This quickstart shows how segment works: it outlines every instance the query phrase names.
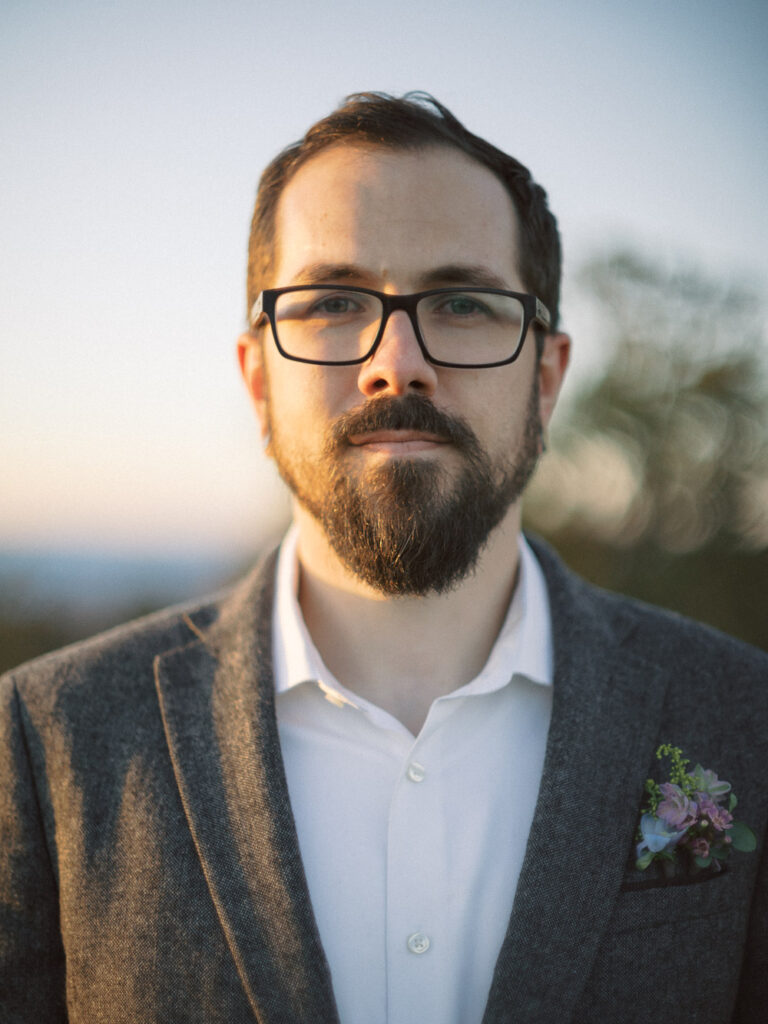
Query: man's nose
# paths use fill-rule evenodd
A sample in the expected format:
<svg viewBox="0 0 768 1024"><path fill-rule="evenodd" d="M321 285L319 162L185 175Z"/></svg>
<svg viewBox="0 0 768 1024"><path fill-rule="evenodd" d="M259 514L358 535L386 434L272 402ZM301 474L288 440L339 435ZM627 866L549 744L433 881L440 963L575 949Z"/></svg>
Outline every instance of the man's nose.
<svg viewBox="0 0 768 1024"><path fill-rule="evenodd" d="M358 382L359 388L366 397L387 393L400 396L413 391L432 396L437 384L436 368L424 358L408 314L403 310L396 310L390 314L381 340L372 357L360 367Z"/></svg>

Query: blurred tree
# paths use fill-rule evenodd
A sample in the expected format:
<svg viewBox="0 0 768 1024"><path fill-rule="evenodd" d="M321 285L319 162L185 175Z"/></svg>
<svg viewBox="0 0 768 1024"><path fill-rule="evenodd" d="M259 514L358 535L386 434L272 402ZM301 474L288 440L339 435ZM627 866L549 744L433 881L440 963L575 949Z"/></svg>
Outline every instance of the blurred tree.
<svg viewBox="0 0 768 1024"><path fill-rule="evenodd" d="M527 524L550 539L576 569L595 582L693 616L768 649L768 390L760 304L755 294L740 286L711 280L691 268L666 269L624 250L591 260L582 271L579 281L596 304L605 362L601 374L580 387L565 412L527 501Z"/></svg>

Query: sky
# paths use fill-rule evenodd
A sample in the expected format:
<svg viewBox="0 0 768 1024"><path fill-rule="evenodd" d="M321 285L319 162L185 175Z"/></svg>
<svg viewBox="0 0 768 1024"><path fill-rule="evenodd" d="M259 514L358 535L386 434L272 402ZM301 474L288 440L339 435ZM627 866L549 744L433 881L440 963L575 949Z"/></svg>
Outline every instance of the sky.
<svg viewBox="0 0 768 1024"><path fill-rule="evenodd" d="M590 344L590 323L574 270L589 254L626 242L663 259L682 258L763 291L768 283L768 107L768 8L762 1L552 0L486 0L464 5L446 0L390 0L385 4L185 0L118 2L86 0L4 0L0 8L0 184L0 549L75 549L237 555L257 550L286 518L288 501L265 457L236 364L234 341L244 326L246 237L259 173L274 154L353 91L426 89L472 129L525 162L547 190L561 229L565 254L564 325L574 336L574 376L587 373L599 355Z"/></svg>

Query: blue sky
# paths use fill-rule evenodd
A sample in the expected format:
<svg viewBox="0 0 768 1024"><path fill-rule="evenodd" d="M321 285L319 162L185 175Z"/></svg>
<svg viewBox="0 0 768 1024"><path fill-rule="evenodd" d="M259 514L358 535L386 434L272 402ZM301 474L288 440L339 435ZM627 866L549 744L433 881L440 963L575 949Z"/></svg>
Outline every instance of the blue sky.
<svg viewBox="0 0 768 1024"><path fill-rule="evenodd" d="M431 91L473 129L525 161L547 190L561 226L566 256L564 319L576 340L576 372L587 372L596 355L572 272L584 255L617 241L629 241L662 258L689 258L714 274L738 277L765 291L768 274L767 8L756 2L528 2L335 4L186 1L125 3L5 0L0 11L1 168L0 331L0 454L5 482L0 510L0 547L84 546L157 551L248 551L284 515L286 503L266 462L236 370L233 342L243 325L245 246L256 181L266 161L350 92L365 89Z"/></svg>

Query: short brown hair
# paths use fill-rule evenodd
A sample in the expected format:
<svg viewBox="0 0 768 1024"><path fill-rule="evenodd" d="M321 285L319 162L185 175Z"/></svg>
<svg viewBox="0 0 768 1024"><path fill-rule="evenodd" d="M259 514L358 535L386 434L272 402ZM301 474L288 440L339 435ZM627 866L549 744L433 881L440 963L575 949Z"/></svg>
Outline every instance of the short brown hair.
<svg viewBox="0 0 768 1024"><path fill-rule="evenodd" d="M410 150L441 145L458 149L488 168L500 179L512 199L518 216L520 232L520 274L525 286L540 298L550 311L552 331L556 329L558 321L561 266L561 249L556 220L548 208L546 193L534 180L525 166L490 143L468 131L446 107L424 92L411 92L400 98L376 91L350 95L339 108L309 128L303 139L286 147L265 169L259 183L249 242L247 301L250 310L259 292L267 286L276 261L275 219L278 202L283 190L299 168L320 151L339 143L360 143L384 148Z"/></svg>

